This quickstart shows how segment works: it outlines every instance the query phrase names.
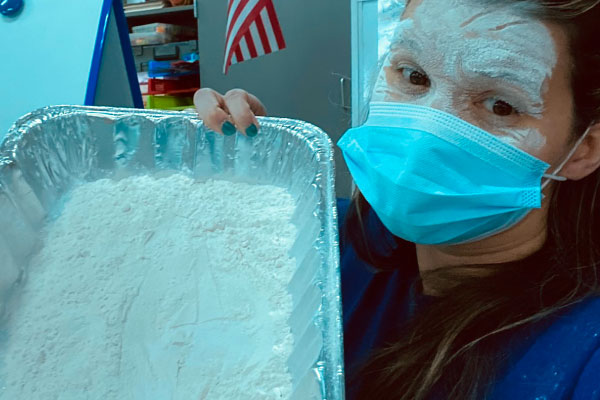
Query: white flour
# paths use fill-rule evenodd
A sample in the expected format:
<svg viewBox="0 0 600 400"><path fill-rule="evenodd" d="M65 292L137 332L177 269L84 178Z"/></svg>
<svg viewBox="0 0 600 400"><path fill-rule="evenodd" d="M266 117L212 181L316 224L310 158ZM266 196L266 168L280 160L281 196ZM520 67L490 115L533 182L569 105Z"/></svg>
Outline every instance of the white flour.
<svg viewBox="0 0 600 400"><path fill-rule="evenodd" d="M292 310L292 300L286 289L296 264L288 255L297 231L290 222L295 205L292 197L280 188L219 181L197 183L181 174L166 178L132 177L119 181L103 180L84 185L74 190L61 216L49 226L45 245L32 262L28 278L6 327L8 339L0 345L0 399L270 399L288 398L291 393L291 380L286 363L292 349L292 337L287 320Z"/></svg>

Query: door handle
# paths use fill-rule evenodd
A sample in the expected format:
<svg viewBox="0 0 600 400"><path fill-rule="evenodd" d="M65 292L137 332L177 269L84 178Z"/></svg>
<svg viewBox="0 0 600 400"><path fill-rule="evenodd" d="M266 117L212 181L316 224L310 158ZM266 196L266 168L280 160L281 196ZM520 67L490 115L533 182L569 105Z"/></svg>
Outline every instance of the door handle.
<svg viewBox="0 0 600 400"><path fill-rule="evenodd" d="M346 89L347 83L345 82L350 82L350 79L346 77L342 76L340 78L340 88L341 104L342 108L346 111L350 111L352 106L347 103Z"/></svg>

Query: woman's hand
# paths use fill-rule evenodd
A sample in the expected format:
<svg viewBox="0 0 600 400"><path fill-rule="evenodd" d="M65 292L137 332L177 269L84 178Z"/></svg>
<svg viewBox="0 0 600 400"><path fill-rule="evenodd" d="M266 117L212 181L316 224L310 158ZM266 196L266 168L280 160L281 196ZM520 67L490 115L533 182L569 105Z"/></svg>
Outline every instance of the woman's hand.
<svg viewBox="0 0 600 400"><path fill-rule="evenodd" d="M253 95L241 89L233 89L222 95L214 90L209 88L205 88L197 91L194 96L194 103L199 116L207 127L212 130L227 135L233 135L237 130L250 137L256 136L259 128L259 124L256 116L266 116L266 110L263 104Z"/></svg>

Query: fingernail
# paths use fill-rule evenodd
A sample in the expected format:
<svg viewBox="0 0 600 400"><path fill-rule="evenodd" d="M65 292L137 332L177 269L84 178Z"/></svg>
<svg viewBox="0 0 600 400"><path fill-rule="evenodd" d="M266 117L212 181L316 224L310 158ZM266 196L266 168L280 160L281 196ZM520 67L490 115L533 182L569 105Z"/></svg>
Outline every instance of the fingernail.
<svg viewBox="0 0 600 400"><path fill-rule="evenodd" d="M258 130L256 126L253 124L251 124L246 130L246 135L249 137L254 137L258 134Z"/></svg>
<svg viewBox="0 0 600 400"><path fill-rule="evenodd" d="M222 130L224 135L229 136L233 135L236 133L236 129L234 125L231 122L227 121L222 125Z"/></svg>

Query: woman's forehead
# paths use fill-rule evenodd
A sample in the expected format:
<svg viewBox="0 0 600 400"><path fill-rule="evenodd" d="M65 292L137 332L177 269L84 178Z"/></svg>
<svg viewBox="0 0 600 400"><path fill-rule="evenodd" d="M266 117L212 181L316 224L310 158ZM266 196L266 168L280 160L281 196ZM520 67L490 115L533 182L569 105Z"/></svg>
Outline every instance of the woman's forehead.
<svg viewBox="0 0 600 400"><path fill-rule="evenodd" d="M524 22L541 22L533 14L526 11L531 10L532 4L530 1L514 1L464 0L446 0L442 2L434 0L409 0L402 18L411 18L425 15L443 17L446 22L451 21L462 28L468 25L472 22L486 16L489 17L486 22L496 22L498 18L502 18L519 19Z"/></svg>
<svg viewBox="0 0 600 400"><path fill-rule="evenodd" d="M531 9L532 2L528 1L514 1L464 0L410 0L400 21L409 20L414 21L422 33L427 33L430 38L436 38L442 33L451 36L459 35L464 39L475 39L483 37L498 40L515 40L518 36L524 45L529 41L538 42L542 41L549 46L548 50L554 50L554 45L549 31L541 20L526 11Z"/></svg>

